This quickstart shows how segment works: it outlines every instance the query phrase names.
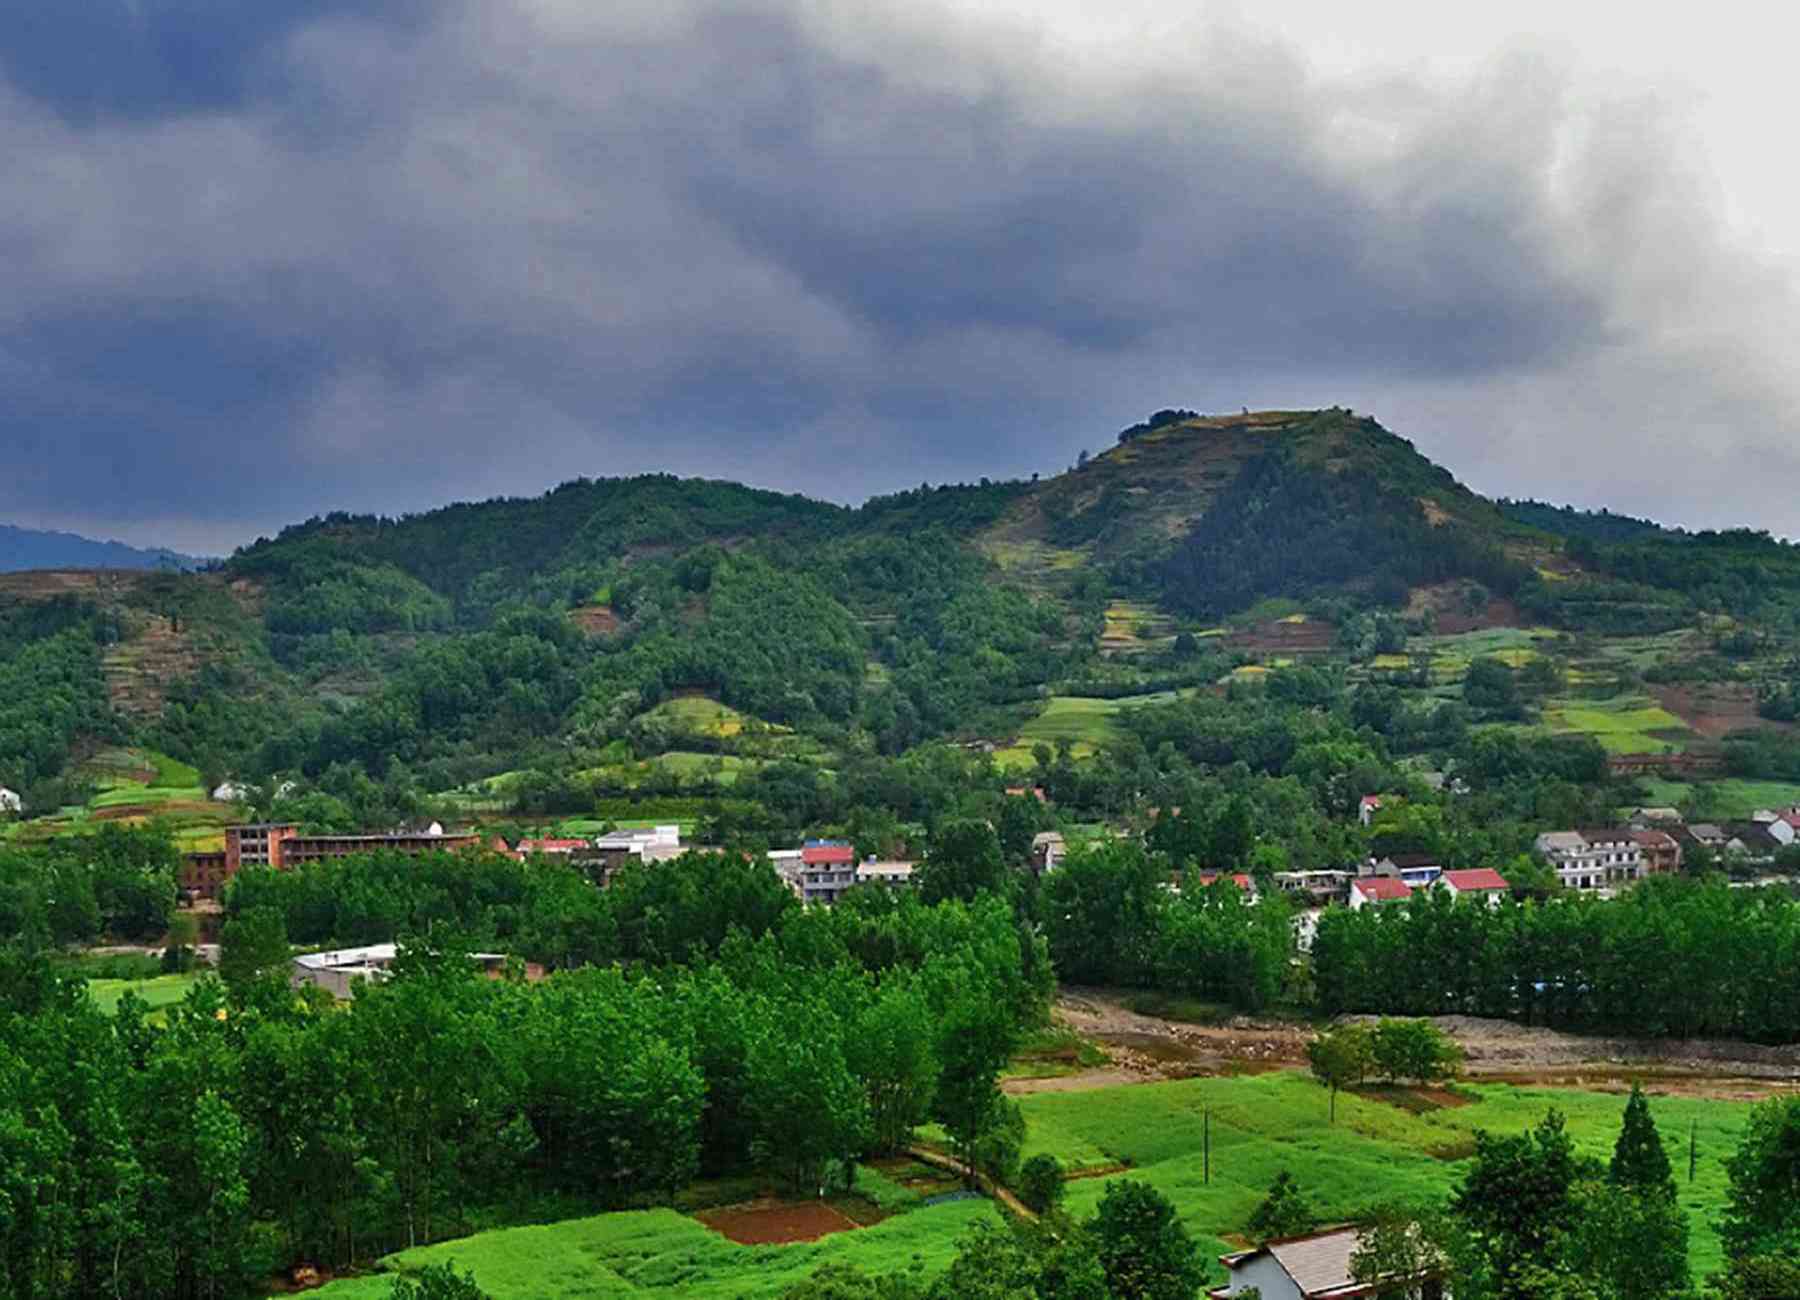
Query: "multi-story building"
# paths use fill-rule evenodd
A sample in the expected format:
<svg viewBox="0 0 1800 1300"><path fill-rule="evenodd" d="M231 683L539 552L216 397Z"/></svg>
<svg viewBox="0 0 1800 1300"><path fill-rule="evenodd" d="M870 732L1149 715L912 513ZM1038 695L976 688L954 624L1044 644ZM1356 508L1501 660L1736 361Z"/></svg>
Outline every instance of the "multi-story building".
<svg viewBox="0 0 1800 1300"><path fill-rule="evenodd" d="M1534 846L1556 873L1564 886L1575 890L1608 892L1637 881L1646 874L1645 855L1632 830L1623 828L1589 828L1570 831L1541 833Z"/></svg>
<svg viewBox="0 0 1800 1300"><path fill-rule="evenodd" d="M224 850L185 855L177 883L187 900L216 899L226 883L245 867L264 867L282 871L300 864L383 850L413 855L438 851L453 851L480 847L478 836L444 834L440 826L421 832L351 835L302 835L295 823L257 823L226 827Z"/></svg>
<svg viewBox="0 0 1800 1300"><path fill-rule="evenodd" d="M1645 874L1661 874L1678 872L1681 868L1682 856L1681 844L1674 837L1665 831L1653 829L1638 829L1631 832L1632 838L1637 844L1643 859Z"/></svg>

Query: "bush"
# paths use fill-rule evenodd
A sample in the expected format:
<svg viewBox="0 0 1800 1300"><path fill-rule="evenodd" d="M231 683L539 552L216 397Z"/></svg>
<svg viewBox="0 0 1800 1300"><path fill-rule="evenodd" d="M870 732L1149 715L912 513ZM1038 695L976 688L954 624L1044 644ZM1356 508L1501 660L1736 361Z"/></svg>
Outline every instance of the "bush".
<svg viewBox="0 0 1800 1300"><path fill-rule="evenodd" d="M1428 1020L1404 1020L1383 1018L1377 1025L1373 1037L1373 1057L1377 1071L1392 1082L1410 1078L1422 1084L1455 1077L1461 1063L1462 1053L1458 1045Z"/></svg>
<svg viewBox="0 0 1800 1300"><path fill-rule="evenodd" d="M1066 1191L1061 1163L1053 1155L1042 1153L1025 1161L1019 1172L1017 1190L1021 1200L1033 1211L1042 1214L1057 1208L1063 1200Z"/></svg>

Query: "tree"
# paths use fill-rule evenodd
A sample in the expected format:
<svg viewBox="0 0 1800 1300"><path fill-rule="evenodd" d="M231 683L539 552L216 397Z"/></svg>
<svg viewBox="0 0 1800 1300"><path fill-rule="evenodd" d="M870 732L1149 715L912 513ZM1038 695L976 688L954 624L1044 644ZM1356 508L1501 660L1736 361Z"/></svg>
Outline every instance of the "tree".
<svg viewBox="0 0 1800 1300"><path fill-rule="evenodd" d="M274 907L252 907L226 922L220 933L219 975L230 985L243 985L270 971L284 966L289 959L290 951L285 916Z"/></svg>
<svg viewBox="0 0 1800 1300"><path fill-rule="evenodd" d="M1713 1275L1709 1280L1707 1300L1800 1300L1800 1255L1781 1255L1769 1254L1744 1256L1731 1260L1723 1273Z"/></svg>
<svg viewBox="0 0 1800 1300"><path fill-rule="evenodd" d="M1650 1115L1647 1102L1638 1084L1634 1082L1623 1116L1622 1126L1609 1167L1608 1180L1617 1185L1645 1192L1660 1192L1672 1198L1676 1191L1666 1150Z"/></svg>
<svg viewBox="0 0 1800 1300"><path fill-rule="evenodd" d="M1340 1087L1356 1087L1366 1078L1374 1063L1373 1035L1365 1025L1347 1024L1321 1034L1308 1043L1307 1052L1313 1076L1330 1090L1329 1114L1330 1122L1335 1123L1335 1098Z"/></svg>
<svg viewBox="0 0 1800 1300"><path fill-rule="evenodd" d="M1093 1235L1108 1288L1115 1300L1192 1300L1206 1279L1206 1270L1188 1234L1168 1199L1144 1182L1122 1178L1110 1183L1087 1227Z"/></svg>
<svg viewBox="0 0 1800 1300"><path fill-rule="evenodd" d="M1055 1156L1048 1153L1040 1153L1025 1161L1020 1169L1017 1190L1021 1200L1034 1211L1040 1214L1047 1213L1059 1207L1066 1193L1062 1166Z"/></svg>
<svg viewBox="0 0 1800 1300"><path fill-rule="evenodd" d="M1789 1246L1800 1233L1800 1096L1768 1099L1753 1109L1737 1150L1726 1162L1730 1184L1721 1235L1728 1253L1735 1257L1762 1253L1771 1243Z"/></svg>
<svg viewBox="0 0 1800 1300"><path fill-rule="evenodd" d="M977 989L964 989L940 1016L937 1054L942 1067L932 1113L945 1126L960 1157L974 1169L978 1139L1001 1117L1000 1104L1004 1099L997 1085L999 1072L1011 1054L1015 1030L1011 1010Z"/></svg>
<svg viewBox="0 0 1800 1300"><path fill-rule="evenodd" d="M1377 1069L1390 1080L1410 1078L1424 1084L1440 1079L1453 1078L1460 1067L1463 1054L1457 1044L1427 1019L1383 1019L1377 1024L1372 1037L1373 1058Z"/></svg>
<svg viewBox="0 0 1800 1300"><path fill-rule="evenodd" d="M1687 1247L1688 1225L1672 1193L1659 1186L1646 1187L1591 1180L1578 1184L1570 1201L1573 1211L1561 1253L1571 1270L1593 1281L1602 1293L1617 1300L1662 1300L1683 1293L1690 1281Z"/></svg>
<svg viewBox="0 0 1800 1300"><path fill-rule="evenodd" d="M1381 1283L1425 1277L1452 1271L1457 1241L1453 1226L1444 1224L1440 1215L1422 1215L1404 1206L1383 1206L1364 1227L1350 1261L1350 1276L1357 1282L1376 1289L1376 1294L1389 1294L1378 1287ZM1457 1276L1458 1294L1463 1294L1464 1280Z"/></svg>
<svg viewBox="0 0 1800 1300"><path fill-rule="evenodd" d="M452 1262L447 1262L439 1265L427 1265L410 1275L403 1274L396 1277L389 1294L390 1300L493 1300L490 1296L477 1285L473 1273L459 1273Z"/></svg>
<svg viewBox="0 0 1800 1300"><path fill-rule="evenodd" d="M1519 1136L1499 1137L1477 1130L1475 1159L1451 1202L1451 1211L1479 1236L1501 1296L1527 1297L1532 1294L1520 1277L1521 1268L1550 1258L1552 1245L1570 1218L1572 1189L1582 1170L1560 1113L1552 1109L1535 1129Z"/></svg>
<svg viewBox="0 0 1800 1300"><path fill-rule="evenodd" d="M1302 1235L1312 1229L1318 1221L1318 1215L1288 1170L1280 1170L1263 1201L1254 1210L1246 1225L1246 1235L1259 1244L1270 1240Z"/></svg>
<svg viewBox="0 0 1800 1300"><path fill-rule="evenodd" d="M839 1025L822 1005L795 1003L778 1009L765 1033L751 1043L746 1074L748 1108L757 1129L752 1151L765 1165L782 1170L798 1190L822 1185L829 1165L857 1154L867 1141L869 1129L868 1098L846 1064Z"/></svg>
<svg viewBox="0 0 1800 1300"><path fill-rule="evenodd" d="M921 1293L908 1278L892 1276L872 1278L856 1265L835 1263L822 1266L807 1279L793 1284L781 1292L779 1300L919 1300Z"/></svg>
<svg viewBox="0 0 1800 1300"><path fill-rule="evenodd" d="M984 820L962 819L947 823L933 838L930 850L920 869L919 889L922 900L929 904L952 898L970 901L983 891L1006 897L1011 883L997 833Z"/></svg>
<svg viewBox="0 0 1800 1300"><path fill-rule="evenodd" d="M874 1149L884 1152L895 1151L910 1138L913 1128L927 1119L938 1086L939 1066L934 1044L931 1013L921 989L896 977L886 981L875 999L858 1015L845 1039L845 1055L851 1072L863 1081L867 1094Z"/></svg>
<svg viewBox="0 0 1800 1300"><path fill-rule="evenodd" d="M1516 719L1524 714L1513 669L1499 658L1481 657L1472 661L1467 669L1463 684L1463 701L1472 709L1498 719Z"/></svg>

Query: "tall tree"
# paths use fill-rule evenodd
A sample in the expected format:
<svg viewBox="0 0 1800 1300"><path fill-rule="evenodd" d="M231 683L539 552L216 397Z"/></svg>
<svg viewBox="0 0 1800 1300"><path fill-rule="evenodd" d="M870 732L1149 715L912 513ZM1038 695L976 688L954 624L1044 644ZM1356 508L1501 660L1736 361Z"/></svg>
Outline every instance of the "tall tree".
<svg viewBox="0 0 1800 1300"><path fill-rule="evenodd" d="M1650 1115L1647 1100L1635 1081L1623 1115L1623 1120L1609 1168L1608 1178L1614 1184L1647 1192L1661 1192L1673 1198L1676 1190L1666 1149Z"/></svg>
<svg viewBox="0 0 1800 1300"><path fill-rule="evenodd" d="M1108 1287L1116 1300L1193 1300L1206 1278L1206 1270L1193 1243L1169 1200L1149 1185L1129 1178L1110 1182L1093 1218L1087 1225L1095 1240Z"/></svg>

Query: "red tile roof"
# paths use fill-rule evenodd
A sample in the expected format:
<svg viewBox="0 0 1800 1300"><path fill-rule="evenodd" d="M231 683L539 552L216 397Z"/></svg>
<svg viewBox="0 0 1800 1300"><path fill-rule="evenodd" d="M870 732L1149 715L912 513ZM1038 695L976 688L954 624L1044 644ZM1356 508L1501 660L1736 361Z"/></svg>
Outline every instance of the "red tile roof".
<svg viewBox="0 0 1800 1300"><path fill-rule="evenodd" d="M1401 880L1390 877L1366 877L1357 879L1353 884L1365 897L1375 901L1390 901L1404 899L1410 896L1412 892L1411 887Z"/></svg>
<svg viewBox="0 0 1800 1300"><path fill-rule="evenodd" d="M839 864L855 863L855 850L853 846L845 845L813 845L802 848L802 862L808 865Z"/></svg>
<svg viewBox="0 0 1800 1300"><path fill-rule="evenodd" d="M1229 877L1239 889L1248 892L1253 889L1253 881L1249 875L1242 873L1234 873ZM1202 886L1211 886L1220 879L1220 872L1204 872L1197 878Z"/></svg>
<svg viewBox="0 0 1800 1300"><path fill-rule="evenodd" d="M1451 871L1446 872L1442 878L1459 892L1480 891L1505 891L1510 889L1509 883L1493 868L1480 868Z"/></svg>

